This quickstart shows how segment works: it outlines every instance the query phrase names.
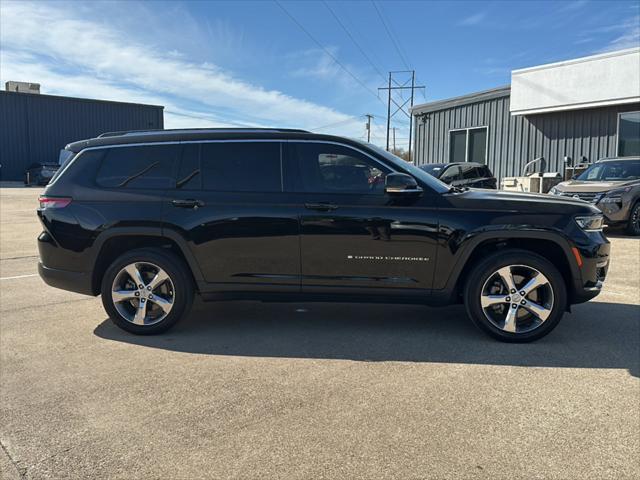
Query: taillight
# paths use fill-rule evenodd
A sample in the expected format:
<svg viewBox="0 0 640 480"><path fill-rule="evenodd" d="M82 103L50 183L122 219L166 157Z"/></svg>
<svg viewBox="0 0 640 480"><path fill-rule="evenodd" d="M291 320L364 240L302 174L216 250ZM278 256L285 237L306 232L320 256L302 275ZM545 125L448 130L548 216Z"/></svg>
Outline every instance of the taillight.
<svg viewBox="0 0 640 480"><path fill-rule="evenodd" d="M63 208L70 204L73 198L69 197L58 197L44 196L40 196L39 199L40 209L56 209Z"/></svg>

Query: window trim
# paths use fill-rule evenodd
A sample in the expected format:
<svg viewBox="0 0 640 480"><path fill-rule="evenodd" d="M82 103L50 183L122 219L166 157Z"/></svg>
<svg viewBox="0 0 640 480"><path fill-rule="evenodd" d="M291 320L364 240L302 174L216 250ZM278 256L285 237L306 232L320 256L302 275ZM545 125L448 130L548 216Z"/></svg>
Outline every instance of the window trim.
<svg viewBox="0 0 640 480"><path fill-rule="evenodd" d="M181 140L167 141L124 143L120 144L99 145L90 147L86 147L79 151L77 155L67 165L65 169L79 157L85 151L125 147L165 145L177 145L212 143L254 143L277 142L281 143L281 149L280 164L281 166L282 188L280 192L256 192L259 193L286 193L284 186L284 152L282 144L299 143L319 143L339 146L356 151L365 156L394 173L406 173L397 171L394 165L385 162L371 154L359 148L346 143L328 140L314 139L299 139L280 138L276 139L241 139ZM355 193L345 193L342 195L363 195ZM182 156L179 160L182 161Z"/></svg>
<svg viewBox="0 0 640 480"><path fill-rule="evenodd" d="M635 157L635 155L627 156L622 156L620 152L620 123L622 115L626 114L635 113L640 114L640 110L636 111L635 110L631 111L619 112L617 114L617 119L616 142L616 156L622 158L626 158Z"/></svg>
<svg viewBox="0 0 640 480"><path fill-rule="evenodd" d="M451 158L451 133L454 132L466 131L465 142L465 163L469 161L469 130L476 130L485 129L486 131L485 153L484 166L488 165L488 158L489 136L489 125L479 125L479 126L450 129L448 132L448 136L447 140L448 144L448 151L449 163L454 163ZM479 162L472 162L475 163L481 163Z"/></svg>

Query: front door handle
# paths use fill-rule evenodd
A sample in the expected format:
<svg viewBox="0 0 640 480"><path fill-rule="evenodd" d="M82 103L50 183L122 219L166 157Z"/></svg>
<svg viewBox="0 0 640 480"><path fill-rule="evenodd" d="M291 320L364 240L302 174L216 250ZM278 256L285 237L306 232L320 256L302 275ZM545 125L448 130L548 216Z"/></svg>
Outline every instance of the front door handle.
<svg viewBox="0 0 640 480"><path fill-rule="evenodd" d="M337 205L329 203L305 203L305 208L310 210L323 211L332 211L337 209L338 207Z"/></svg>
<svg viewBox="0 0 640 480"><path fill-rule="evenodd" d="M189 208L196 209L205 205L204 201L192 199L175 199L171 202L173 206L180 208Z"/></svg>

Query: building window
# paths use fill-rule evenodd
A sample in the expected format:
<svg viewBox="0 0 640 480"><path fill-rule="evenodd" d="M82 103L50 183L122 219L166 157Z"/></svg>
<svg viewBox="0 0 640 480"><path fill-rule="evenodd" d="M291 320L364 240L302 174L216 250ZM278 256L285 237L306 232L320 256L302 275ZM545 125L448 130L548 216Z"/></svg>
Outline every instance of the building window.
<svg viewBox="0 0 640 480"><path fill-rule="evenodd" d="M618 156L640 156L640 112L629 112L619 114L618 137Z"/></svg>
<svg viewBox="0 0 640 480"><path fill-rule="evenodd" d="M488 127L477 127L471 128L455 130L450 131L450 162L474 162L486 164Z"/></svg>

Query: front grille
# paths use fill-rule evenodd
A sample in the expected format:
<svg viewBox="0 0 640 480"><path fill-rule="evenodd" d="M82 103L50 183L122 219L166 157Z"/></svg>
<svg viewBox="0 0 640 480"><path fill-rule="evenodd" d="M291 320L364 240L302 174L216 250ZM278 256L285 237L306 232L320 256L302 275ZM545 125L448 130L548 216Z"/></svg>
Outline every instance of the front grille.
<svg viewBox="0 0 640 480"><path fill-rule="evenodd" d="M592 203L597 203L601 199L604 194L601 192L565 192L561 195L563 196L575 198Z"/></svg>

